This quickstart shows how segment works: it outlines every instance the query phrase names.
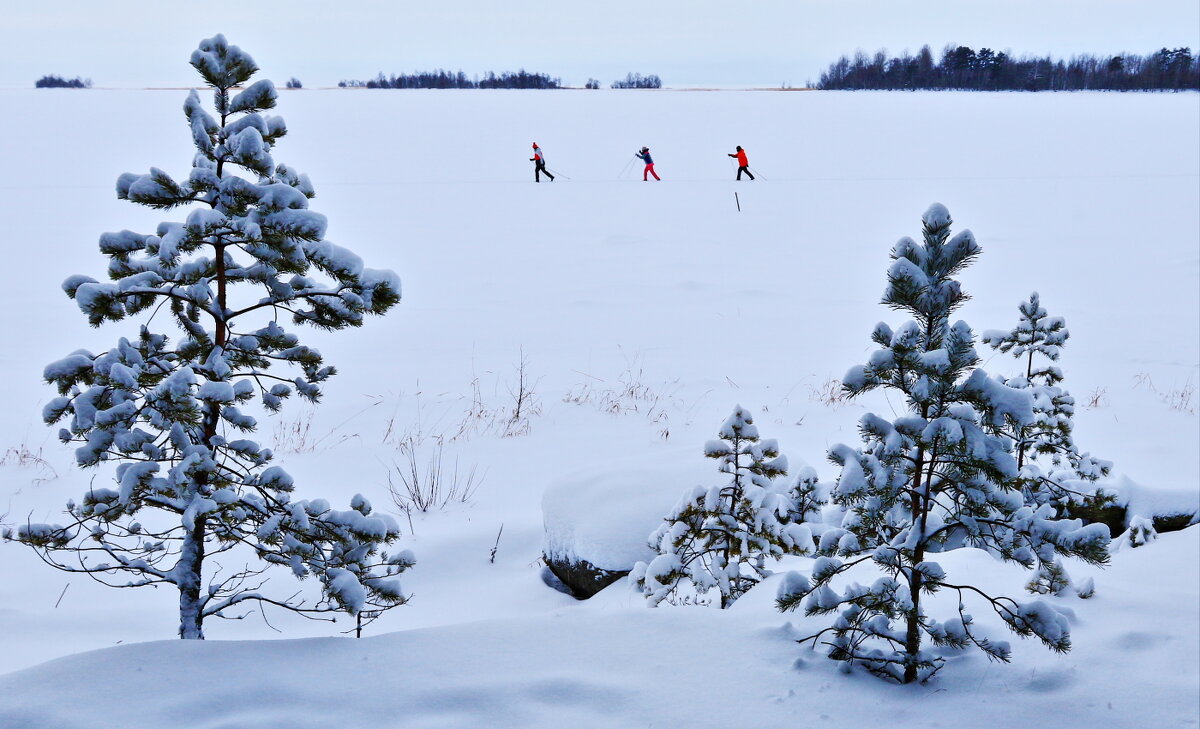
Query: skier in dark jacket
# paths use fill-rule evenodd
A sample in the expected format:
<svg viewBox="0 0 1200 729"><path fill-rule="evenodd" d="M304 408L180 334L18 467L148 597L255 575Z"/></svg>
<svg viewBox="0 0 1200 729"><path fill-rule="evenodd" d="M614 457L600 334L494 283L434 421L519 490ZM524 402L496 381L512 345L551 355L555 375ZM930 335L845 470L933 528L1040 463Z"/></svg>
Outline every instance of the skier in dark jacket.
<svg viewBox="0 0 1200 729"><path fill-rule="evenodd" d="M749 168L747 155L741 146L736 146L736 153L732 154L728 154L729 157L737 159L739 167L738 167L736 179L740 182L743 171L747 174L751 181L755 179L754 175L750 172Z"/></svg>
<svg viewBox="0 0 1200 729"><path fill-rule="evenodd" d="M532 144L534 156L529 159L535 162L535 182L540 182L539 174L545 174L552 182L556 178L546 168L544 154L540 147L535 143Z"/></svg>
<svg viewBox="0 0 1200 729"><path fill-rule="evenodd" d="M648 147L644 147L634 155L645 162L645 166L643 174L643 182L648 180L647 175L653 175L657 182L662 180L654 170L654 164Z"/></svg>

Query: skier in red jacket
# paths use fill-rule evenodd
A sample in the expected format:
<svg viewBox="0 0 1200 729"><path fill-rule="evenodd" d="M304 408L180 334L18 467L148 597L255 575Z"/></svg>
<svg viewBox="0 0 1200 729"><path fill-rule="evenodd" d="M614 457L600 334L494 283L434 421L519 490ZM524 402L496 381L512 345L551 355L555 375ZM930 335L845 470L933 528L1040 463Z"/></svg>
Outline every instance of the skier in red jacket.
<svg viewBox="0 0 1200 729"><path fill-rule="evenodd" d="M728 154L729 157L737 159L739 165L736 179L740 182L743 171L747 174L751 181L755 179L754 175L750 172L746 153L741 146L736 146L736 154Z"/></svg>
<svg viewBox="0 0 1200 729"><path fill-rule="evenodd" d="M742 173L750 175L750 179L754 181L754 176L750 172L750 163L746 157L746 151L739 146L736 155L730 155L730 157L737 157L738 161L738 180L742 179Z"/></svg>

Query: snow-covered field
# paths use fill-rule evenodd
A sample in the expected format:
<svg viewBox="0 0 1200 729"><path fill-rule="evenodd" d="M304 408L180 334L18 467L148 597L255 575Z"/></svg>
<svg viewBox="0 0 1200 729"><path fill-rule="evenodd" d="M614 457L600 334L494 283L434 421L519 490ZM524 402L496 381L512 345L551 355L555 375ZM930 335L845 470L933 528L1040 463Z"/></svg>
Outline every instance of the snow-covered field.
<svg viewBox="0 0 1200 729"><path fill-rule="evenodd" d="M686 488L718 476L700 450L737 403L747 406L792 462L832 478L826 447L855 440L858 415L887 401L836 402L831 385L869 352L874 322L900 320L878 304L892 243L920 231L920 214L936 200L975 233L985 253L961 278L972 299L960 314L977 332L1014 325L1019 301L1035 290L1072 331L1060 365L1080 404L1075 435L1082 448L1115 463L1112 482L1140 508L1194 508L1200 496L1200 402L1200 94L921 94L782 92L388 92L308 90L282 93L278 110L291 128L274 157L311 175L331 240L402 276L405 300L392 313L357 330L308 337L339 370L317 410L293 402L260 428L305 495L346 503L356 491L389 510L388 473L406 465L400 443L415 443L422 466L443 440L446 464L475 470L478 487L466 502L400 521L419 562L403 581L413 600L370 626L361 642L339 636L343 627L275 615L208 624L205 644L174 641L177 597L170 590L112 590L45 568L27 547L0 543L0 672L0 726L304 727L309 726L519 727L832 726L1039 726L1052 713L1062 726L1195 726L1200 720L1200 599L1197 527L1118 553L1106 571L1066 565L1072 577L1096 576L1096 597L1055 601L1071 611L1075 650L1063 657L1018 640L1012 666L990 664L978 654L954 659L929 685L898 688L838 667L790 640L805 633L804 617L774 612L775 578L726 611L667 606L649 611L622 581L590 601L577 602L541 582L542 494L553 485L623 481L640 472L668 510ZM114 198L116 175L157 166L181 176L192 158L180 91L0 91L4 170L0 206L8 244L0 276L0 368L0 518L10 524L54 519L68 499L112 478L109 469L81 473L38 416L53 390L40 384L43 365L78 348L107 349L132 325L91 328L58 286L70 273L103 274L100 232L152 229L182 214L150 212ZM968 549L941 561L1015 594L1029 575ZM504 433L522 368L535 405L509 438ZM641 145L650 145L662 183L643 183L629 161ZM541 144L559 181L534 186L528 147ZM741 144L761 179L735 184L728 154ZM1015 361L996 354L988 371L1016 372Z"/></svg>

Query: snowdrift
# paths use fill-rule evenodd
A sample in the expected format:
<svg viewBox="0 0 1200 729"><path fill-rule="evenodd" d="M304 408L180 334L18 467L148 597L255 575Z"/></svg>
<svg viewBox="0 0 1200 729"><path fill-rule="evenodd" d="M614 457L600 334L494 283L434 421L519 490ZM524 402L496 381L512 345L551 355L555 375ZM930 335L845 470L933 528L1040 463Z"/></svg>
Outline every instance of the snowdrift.
<svg viewBox="0 0 1200 729"><path fill-rule="evenodd" d="M1195 722L1200 690L1200 645L1194 615L1200 592L1193 558L1200 548L1200 527L1162 536L1150 546L1117 554L1112 566L1095 574L1099 590L1094 598L1055 600L1073 613L1074 651L1055 657L1031 641L1017 641L1013 665L994 665L975 653L953 659L934 684L896 687L861 673L843 675L823 656L793 642L805 629L804 617L778 615L769 608L778 579L757 586L730 610L643 608L623 580L596 597L594 606L520 618L400 632L358 640L343 638L267 641L161 641L84 653L0 677L0 725L14 729L84 729L105 723L166 729L273 728L316 729L333 726L546 728L659 726L780 728L814 720L838 727L895 725L954 726L1046 726L1047 717L1060 716L1063 726L1184 726ZM986 555L962 549L941 559L950 574L972 569L997 570ZM983 582L1018 589L1023 571L1007 569Z"/></svg>

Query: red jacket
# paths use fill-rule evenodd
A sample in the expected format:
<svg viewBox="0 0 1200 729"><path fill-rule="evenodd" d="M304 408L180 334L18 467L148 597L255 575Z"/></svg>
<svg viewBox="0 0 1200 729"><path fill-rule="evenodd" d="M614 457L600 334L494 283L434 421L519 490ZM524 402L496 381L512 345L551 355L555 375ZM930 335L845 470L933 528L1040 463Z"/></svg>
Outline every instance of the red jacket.
<svg viewBox="0 0 1200 729"><path fill-rule="evenodd" d="M748 161L747 156L744 150L737 150L736 156L739 166L746 167L748 166Z"/></svg>

